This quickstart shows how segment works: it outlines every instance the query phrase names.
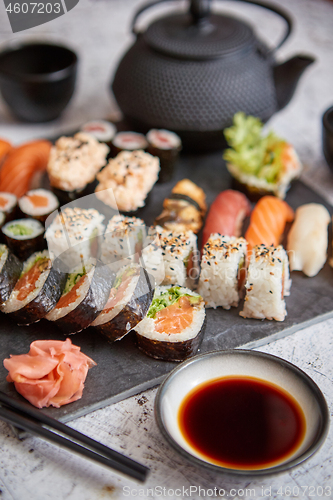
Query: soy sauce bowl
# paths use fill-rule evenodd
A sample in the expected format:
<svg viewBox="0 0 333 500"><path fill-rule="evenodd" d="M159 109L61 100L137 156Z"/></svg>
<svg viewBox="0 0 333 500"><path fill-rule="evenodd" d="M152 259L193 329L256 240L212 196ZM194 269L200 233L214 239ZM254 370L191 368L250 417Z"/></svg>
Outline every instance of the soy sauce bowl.
<svg viewBox="0 0 333 500"><path fill-rule="evenodd" d="M327 435L329 427L329 410L325 399L319 388L309 376L294 365L278 357L257 351L236 349L237 350L215 351L196 356L186 361L174 369L159 387L155 401L155 417L159 428L163 436L176 451L191 463L204 467L212 471L247 476L270 475L280 473L299 465L313 455L323 443ZM195 388L212 380L238 378L256 380L277 388L297 402L302 411L305 421L305 430L300 443L291 453L272 465L255 467L222 466L214 463L194 447L190 443L185 437L179 421L179 413L184 401Z"/></svg>
<svg viewBox="0 0 333 500"><path fill-rule="evenodd" d="M65 46L48 43L26 43L3 50L0 54L0 89L2 97L14 115L21 120L31 122L44 122L53 120L59 117L66 107L71 99L75 88L78 58L74 52Z"/></svg>

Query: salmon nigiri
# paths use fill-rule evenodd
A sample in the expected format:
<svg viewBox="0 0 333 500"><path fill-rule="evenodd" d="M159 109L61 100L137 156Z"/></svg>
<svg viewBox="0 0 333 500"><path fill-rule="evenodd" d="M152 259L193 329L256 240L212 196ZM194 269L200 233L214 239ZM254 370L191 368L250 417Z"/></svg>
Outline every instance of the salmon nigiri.
<svg viewBox="0 0 333 500"><path fill-rule="evenodd" d="M233 236L238 237L241 235L243 219L251 214L251 206L249 201L244 194L234 190L229 189L222 192L218 195L212 204L208 213L203 233L202 247L207 242L211 234L216 233L226 236Z"/></svg>
<svg viewBox="0 0 333 500"><path fill-rule="evenodd" d="M12 145L7 141L3 139L0 139L0 165L8 153L12 148Z"/></svg>
<svg viewBox="0 0 333 500"><path fill-rule="evenodd" d="M24 144L10 151L4 162L0 172L0 191L9 192L15 194L18 198L25 194L25 192L29 190L32 178L36 172L46 170L46 168L52 144L46 140L36 140Z"/></svg>
<svg viewBox="0 0 333 500"><path fill-rule="evenodd" d="M260 199L254 208L251 215L250 224L246 232L245 237L248 243L248 249L251 250L254 246L262 244L268 246L272 245L277 246L279 243L284 231L287 222L291 222L294 218L294 212L290 206L284 201L273 196L265 196Z"/></svg>

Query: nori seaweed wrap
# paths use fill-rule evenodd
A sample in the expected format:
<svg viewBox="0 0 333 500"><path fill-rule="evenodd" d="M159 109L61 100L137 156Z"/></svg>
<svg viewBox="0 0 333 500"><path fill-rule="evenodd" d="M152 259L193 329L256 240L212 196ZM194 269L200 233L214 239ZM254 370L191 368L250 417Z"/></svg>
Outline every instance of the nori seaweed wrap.
<svg viewBox="0 0 333 500"><path fill-rule="evenodd" d="M2 244L0 246L0 305L4 304L8 300L13 289L21 274L22 269L23 265L21 261L16 257L6 245Z"/></svg>
<svg viewBox="0 0 333 500"><path fill-rule="evenodd" d="M138 348L150 357L167 361L175 361L180 362L197 353L204 335L205 325L205 311L204 302L201 296L184 287L171 287L163 286L156 289L153 301L146 317L135 329Z"/></svg>
<svg viewBox="0 0 333 500"><path fill-rule="evenodd" d="M46 243L44 239L44 226L38 221L34 219L27 218L23 219L20 219L8 222L1 228L5 238L7 245L20 260L24 261L30 257L34 252L43 250L46 246Z"/></svg>
<svg viewBox="0 0 333 500"><path fill-rule="evenodd" d="M113 342L122 338L130 331L144 318L147 313L152 301L154 293L154 288L151 281L153 278L140 265L131 264L122 268L118 273L113 287L110 293L109 299L101 313L92 324L97 330L108 337L109 341Z"/></svg>
<svg viewBox="0 0 333 500"><path fill-rule="evenodd" d="M160 170L158 183L162 183L170 181L172 179L174 172L174 168L179 156L179 154L182 148L181 140L179 136L173 132L162 129L161 130L153 129L147 133L146 137L149 144L147 150L151 155L156 156L160 159Z"/></svg>
<svg viewBox="0 0 333 500"><path fill-rule="evenodd" d="M65 286L67 274L61 271L56 260L53 264L47 251L34 253L24 264L22 273L6 303L0 309L20 325L28 325L36 322L43 318L57 303Z"/></svg>
<svg viewBox="0 0 333 500"><path fill-rule="evenodd" d="M47 320L51 321L64 332L69 333L76 333L88 327L100 313L103 309L109 297L110 291L116 275L105 265L94 259L90 259L84 266L69 274L64 291L57 305L46 317Z"/></svg>

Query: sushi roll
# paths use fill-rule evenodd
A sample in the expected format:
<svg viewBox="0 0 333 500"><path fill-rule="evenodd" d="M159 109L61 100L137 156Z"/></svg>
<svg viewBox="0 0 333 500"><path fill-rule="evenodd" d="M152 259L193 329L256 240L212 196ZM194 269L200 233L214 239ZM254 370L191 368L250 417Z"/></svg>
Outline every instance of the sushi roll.
<svg viewBox="0 0 333 500"><path fill-rule="evenodd" d="M148 274L141 266L133 264L119 269L108 299L103 310L91 325L108 338L112 342L121 339L141 321L147 313L152 301L154 293L154 287Z"/></svg>
<svg viewBox="0 0 333 500"><path fill-rule="evenodd" d="M109 151L108 145L99 143L95 138L89 134L80 132L71 137L64 137L59 138L51 150L47 167L47 171L51 187L61 203L65 204L89 193L89 187L94 182L96 175L102 167L106 165L106 158Z"/></svg>
<svg viewBox="0 0 333 500"><path fill-rule="evenodd" d="M245 280L246 269L245 265L246 257L247 244L245 239L226 236L222 236L219 234L212 234L205 245L203 251L198 289L198 293L203 297L206 307L216 308L220 306L227 310L232 306L237 307L240 299L242 295L242 291Z"/></svg>
<svg viewBox="0 0 333 500"><path fill-rule="evenodd" d="M325 264L327 258L328 240L328 226L331 218L329 212L322 204L311 203L299 207L296 211L294 222L289 232L287 247L291 271L298 270L311 277L315 276Z"/></svg>
<svg viewBox="0 0 333 500"><path fill-rule="evenodd" d="M44 226L38 221L34 219L26 218L8 222L2 227L2 231L5 237L6 243L12 251L19 259L23 261L25 260L36 251L41 250L45 248L44 233Z"/></svg>
<svg viewBox="0 0 333 500"><path fill-rule="evenodd" d="M164 262L164 279L161 285L176 285L193 287L197 278L199 277L198 251L197 248L197 237L192 231L188 231L180 233L165 230L157 226L156 229L159 234L160 243Z"/></svg>
<svg viewBox="0 0 333 500"><path fill-rule="evenodd" d="M110 220L106 228L104 235L104 240L101 246L101 260L106 264L112 264L112 270L118 270L126 264L129 264L133 262L139 262L146 234L146 229L144 221L142 219L134 217L129 217L122 215L115 215Z"/></svg>
<svg viewBox="0 0 333 500"><path fill-rule="evenodd" d="M148 147L147 151L154 156L159 157L161 170L160 171L158 182L162 183L170 181L172 179L174 172L174 168L180 152L182 148L181 138L173 132L162 129L161 130L153 129L148 132L146 136L148 143Z"/></svg>
<svg viewBox="0 0 333 500"><path fill-rule="evenodd" d="M116 133L116 128L114 124L108 121L102 120L93 120L95 121L90 121L83 125L81 129L82 132L87 133L91 135L101 143L106 143L109 148L112 144L112 140Z"/></svg>
<svg viewBox="0 0 333 500"><path fill-rule="evenodd" d="M17 198L14 194L7 192L0 192L0 211L4 213L5 215L5 222L7 222L14 219L15 217L16 210L17 206Z"/></svg>
<svg viewBox="0 0 333 500"><path fill-rule="evenodd" d="M269 319L270 320L283 321L287 313L285 303L284 296L288 296L290 292L291 281L289 277L289 269L287 253L281 245L277 247L271 246L259 245L253 248L249 265L246 286L246 293L243 310L238 314L245 318Z"/></svg>
<svg viewBox="0 0 333 500"><path fill-rule="evenodd" d="M164 265L163 252L161 244L160 235L154 226L148 227L148 229L146 238L142 250L140 262L144 266L146 270L154 279L156 286L161 284L164 280L165 276L165 270Z"/></svg>
<svg viewBox="0 0 333 500"><path fill-rule="evenodd" d="M180 232L190 230L196 233L200 232L207 209L205 192L197 185L188 179L181 179L173 188L170 195L164 200L162 213L156 218L155 223L171 231L176 231Z"/></svg>
<svg viewBox="0 0 333 500"><path fill-rule="evenodd" d="M88 327L102 311L108 299L115 275L110 271L108 267L98 263L95 259L91 259L88 263L68 275L63 292L58 302L52 310L46 315L46 319L52 322L63 331L67 333L76 333Z"/></svg>
<svg viewBox="0 0 333 500"><path fill-rule="evenodd" d="M97 176L98 184L95 191L97 198L107 205L123 213L134 212L139 208L145 206L145 201L149 193L158 179L159 168L159 159L143 151L137 150L135 151L123 151L117 155L117 157L110 160L108 164Z"/></svg>
<svg viewBox="0 0 333 500"><path fill-rule="evenodd" d="M8 300L1 307L1 311L8 315L21 325L28 325L36 322L43 318L56 304L60 298L66 282L67 274L61 271L56 262L53 265L47 250L40 252L36 252L24 263L22 272L12 291Z"/></svg>
<svg viewBox="0 0 333 500"><path fill-rule="evenodd" d="M77 207L74 208L66 207L58 214L47 228L45 234L51 257L60 259L65 267L67 272L73 272L79 266L86 263L92 257L98 257L100 244L105 228L103 222L105 216L101 214L95 209L85 209Z"/></svg>
<svg viewBox="0 0 333 500"><path fill-rule="evenodd" d="M6 245L2 244L0 246L0 305L4 304L9 298L12 291L21 275L23 265L21 261L16 257Z"/></svg>
<svg viewBox="0 0 333 500"><path fill-rule="evenodd" d="M44 222L51 213L58 209L59 205L59 202L57 198L51 191L44 189L35 189L27 192L24 196L19 199L18 203L20 210L25 217L29 217Z"/></svg>
<svg viewBox="0 0 333 500"><path fill-rule="evenodd" d="M165 286L156 288L153 301L145 318L135 328L137 343L139 349L149 356L157 359L180 362L197 353L204 334L205 312L204 302L201 296L184 287L169 287Z"/></svg>
<svg viewBox="0 0 333 500"><path fill-rule="evenodd" d="M111 152L112 157L117 156L120 152L125 151L146 150L148 143L145 136L139 133L128 131L120 132L116 134L112 141Z"/></svg>

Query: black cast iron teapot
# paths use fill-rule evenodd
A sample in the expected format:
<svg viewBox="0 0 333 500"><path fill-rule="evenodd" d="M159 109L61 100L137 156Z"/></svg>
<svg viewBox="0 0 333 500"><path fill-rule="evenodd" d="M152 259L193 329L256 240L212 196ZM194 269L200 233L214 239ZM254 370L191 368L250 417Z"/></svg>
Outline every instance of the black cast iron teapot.
<svg viewBox="0 0 333 500"><path fill-rule="evenodd" d="M289 103L303 70L315 60L311 57L299 55L281 64L275 62L274 53L285 41L291 33L292 22L289 16L279 7L252 0L242 0L271 10L286 21L287 29L282 40L272 50L259 40L250 26L236 18L210 12L210 0L191 0L189 11L185 13L174 13L156 20L142 34L136 30L136 21L140 14L155 5L169 0L157 0L145 5L135 14L132 24L132 30L137 40L121 60L111 88L128 125L136 130L144 132L151 128L165 128L174 131L181 136L185 148L195 150L217 149L224 146L223 129L231 125L233 116L238 110L256 116L265 121Z"/></svg>

